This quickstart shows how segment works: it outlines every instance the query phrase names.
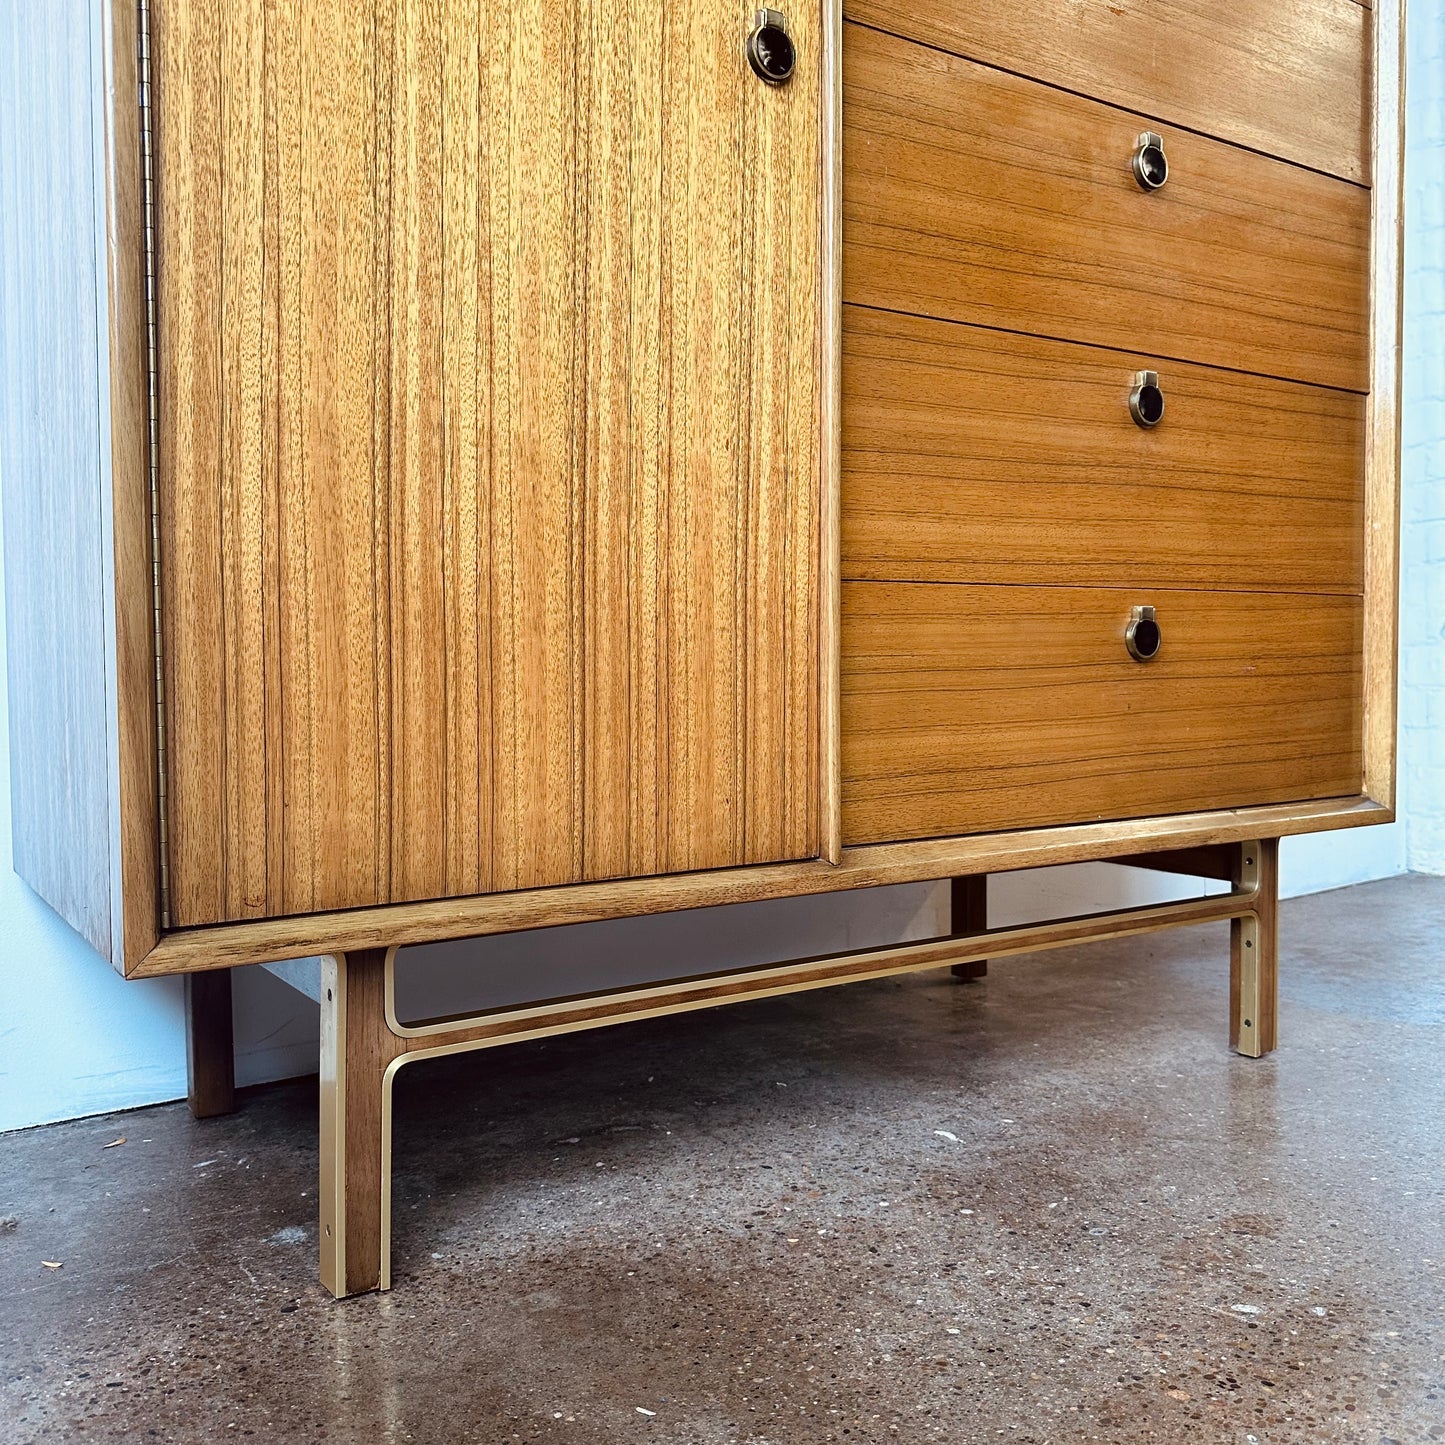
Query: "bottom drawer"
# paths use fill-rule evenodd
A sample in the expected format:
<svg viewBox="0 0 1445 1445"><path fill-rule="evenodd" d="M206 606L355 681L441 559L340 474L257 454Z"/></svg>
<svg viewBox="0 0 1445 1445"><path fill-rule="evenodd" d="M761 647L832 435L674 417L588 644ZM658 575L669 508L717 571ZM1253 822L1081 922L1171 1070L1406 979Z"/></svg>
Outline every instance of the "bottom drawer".
<svg viewBox="0 0 1445 1445"><path fill-rule="evenodd" d="M842 679L843 841L855 844L1351 795L1362 786L1360 675L1362 607L1359 597L1260 593L851 582L843 586ZM1155 607L1161 645L1153 661L1137 662L1125 647L1131 610L1141 604Z"/></svg>

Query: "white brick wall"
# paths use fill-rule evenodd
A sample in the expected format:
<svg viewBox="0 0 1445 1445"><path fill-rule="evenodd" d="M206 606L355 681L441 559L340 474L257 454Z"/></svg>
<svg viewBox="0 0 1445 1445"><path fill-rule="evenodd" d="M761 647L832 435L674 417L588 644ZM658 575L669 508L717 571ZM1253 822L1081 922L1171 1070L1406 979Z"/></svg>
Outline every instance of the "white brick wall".
<svg viewBox="0 0 1445 1445"><path fill-rule="evenodd" d="M1405 817L1408 867L1419 872L1445 873L1445 0L1411 0L1408 23L1405 294L1403 418L1400 754L1401 806Z"/></svg>

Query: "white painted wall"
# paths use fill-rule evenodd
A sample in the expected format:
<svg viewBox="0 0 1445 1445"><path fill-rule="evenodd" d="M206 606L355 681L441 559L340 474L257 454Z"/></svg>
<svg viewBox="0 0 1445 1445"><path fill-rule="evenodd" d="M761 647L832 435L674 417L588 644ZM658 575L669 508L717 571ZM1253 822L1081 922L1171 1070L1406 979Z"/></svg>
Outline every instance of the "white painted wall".
<svg viewBox="0 0 1445 1445"><path fill-rule="evenodd" d="M1413 0L1410 22L1404 413L1405 462L1402 606L1402 824L1285 841L1283 887L1290 896L1416 869L1445 873L1445 0ZM0 1130L184 1096L184 1043L179 984L174 980L124 983L12 873L10 853L7 703L0 683L0 814L5 819L0 871ZM742 964L936 932L947 897L939 887L924 885L794 901L415 950L402 1002L404 1013L444 1011L568 988L568 970L585 950L594 979L657 976L718 961ZM258 968L236 974L238 1074L244 1084L314 1071L317 1053L316 1007ZM994 888L993 923L1178 895L1189 884L1101 864L1005 876Z"/></svg>
<svg viewBox="0 0 1445 1445"><path fill-rule="evenodd" d="M1417 871L1445 874L1445 4L1440 0L1413 0L1410 7L1406 179L1405 379L1403 391L1402 603L1401 608L1401 777L1408 808L1408 862Z"/></svg>

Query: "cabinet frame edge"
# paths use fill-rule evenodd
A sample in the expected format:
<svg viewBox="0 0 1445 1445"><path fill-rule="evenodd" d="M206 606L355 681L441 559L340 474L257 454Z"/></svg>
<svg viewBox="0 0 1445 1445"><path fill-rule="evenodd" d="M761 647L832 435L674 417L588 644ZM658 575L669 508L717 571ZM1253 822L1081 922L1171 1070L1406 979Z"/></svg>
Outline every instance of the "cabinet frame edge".
<svg viewBox="0 0 1445 1445"><path fill-rule="evenodd" d="M822 58L821 94L820 377L819 615L820 793L820 857L830 864L839 864L842 857L841 742L841 569L842 387L842 0L821 0Z"/></svg>
<svg viewBox="0 0 1445 1445"><path fill-rule="evenodd" d="M135 0L102 0L104 73L101 109L105 125L106 285L109 337L110 470L114 615L115 697L113 868L115 881L111 961L129 977L161 938L160 854L154 582L151 518L149 407L138 59L139 7Z"/></svg>
<svg viewBox="0 0 1445 1445"><path fill-rule="evenodd" d="M1365 462L1365 572L1362 681L1363 791L1393 812L1396 786L1399 570L1399 519L1403 277L1402 273L1405 100L1406 0L1378 0L1373 9L1373 56L1370 371Z"/></svg>
<svg viewBox="0 0 1445 1445"><path fill-rule="evenodd" d="M1393 822L1393 809L1369 796L1359 796L1151 818L1068 825L1011 832L845 848L837 866L821 859L633 879L623 879L226 924L165 932L150 953L126 971L132 977L165 975L381 947L393 947L740 903L1107 859L1127 855Z"/></svg>

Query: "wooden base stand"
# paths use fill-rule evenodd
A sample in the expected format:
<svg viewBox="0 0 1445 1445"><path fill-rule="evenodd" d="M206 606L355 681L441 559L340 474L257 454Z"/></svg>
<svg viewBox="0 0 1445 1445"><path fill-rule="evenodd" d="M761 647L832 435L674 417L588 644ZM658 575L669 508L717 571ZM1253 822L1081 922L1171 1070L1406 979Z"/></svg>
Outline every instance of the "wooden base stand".
<svg viewBox="0 0 1445 1445"><path fill-rule="evenodd" d="M945 937L853 954L833 955L476 1015L402 1025L394 1005L395 947L338 954L325 961L321 983L321 1276L326 1287L338 1297L389 1287L391 1093L397 1070L410 1061L741 1001L945 966L976 978L987 960L1210 921L1231 921L1230 1041L1243 1054L1258 1058L1276 1045L1277 842L1265 841L1194 851L1178 856L1152 854L1115 861L1204 877L1224 877L1233 885L1227 894L999 929L986 927L986 879L956 878L953 889L955 931Z"/></svg>

